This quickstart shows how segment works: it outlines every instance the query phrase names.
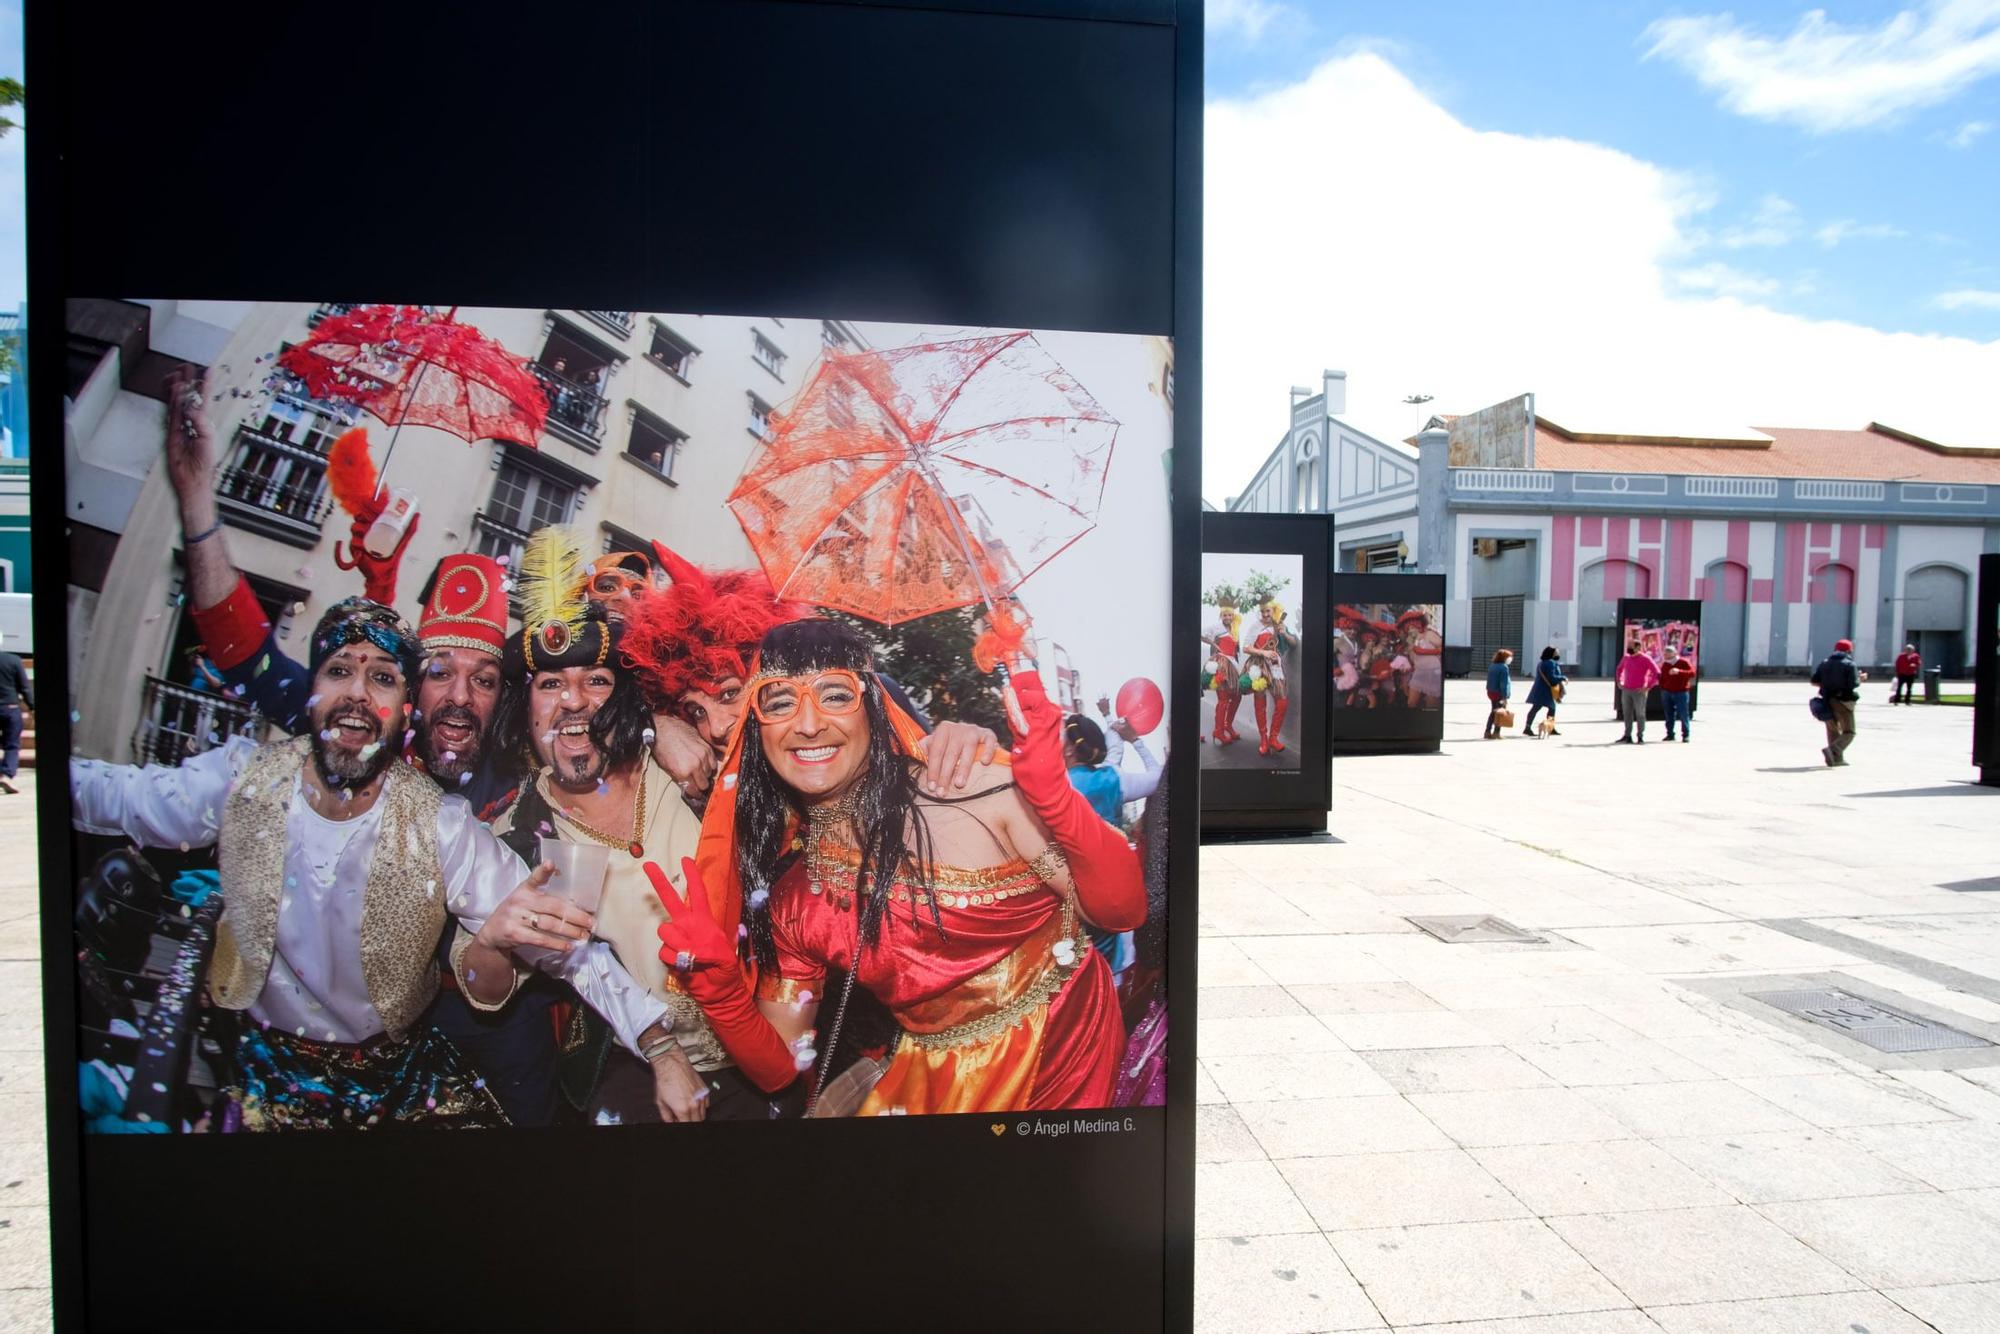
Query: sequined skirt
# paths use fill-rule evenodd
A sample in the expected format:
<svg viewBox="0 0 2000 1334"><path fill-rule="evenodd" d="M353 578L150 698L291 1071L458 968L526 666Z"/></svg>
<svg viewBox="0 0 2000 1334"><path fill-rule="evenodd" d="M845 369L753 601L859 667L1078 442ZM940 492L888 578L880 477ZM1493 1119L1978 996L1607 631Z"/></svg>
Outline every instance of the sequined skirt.
<svg viewBox="0 0 2000 1334"><path fill-rule="evenodd" d="M236 1080L227 1092L240 1114L241 1128L249 1131L354 1129L412 1127L443 1129L502 1127L510 1124L497 1099L448 1038L428 1026L399 1041L385 1036L360 1045L320 1042L246 1023L235 1048Z"/></svg>

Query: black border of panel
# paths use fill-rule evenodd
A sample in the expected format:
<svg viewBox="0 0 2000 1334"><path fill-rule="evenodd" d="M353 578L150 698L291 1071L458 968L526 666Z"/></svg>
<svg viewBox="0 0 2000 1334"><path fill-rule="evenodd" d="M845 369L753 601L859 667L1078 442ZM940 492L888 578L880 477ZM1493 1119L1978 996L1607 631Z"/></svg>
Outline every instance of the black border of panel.
<svg viewBox="0 0 2000 1334"><path fill-rule="evenodd" d="M1619 637L1616 647L1620 660L1624 652L1624 630L1629 618L1691 621L1705 634L1702 619L1703 601L1696 599L1645 598L1619 598L1617 605L1617 613ZM1648 692L1646 720L1659 721L1664 719L1664 706L1659 688L1655 687ZM1690 693L1689 710L1691 716L1698 711L1701 676L1701 658L1697 653L1697 674ZM1614 704L1615 700L1615 667L1614 663Z"/></svg>
<svg viewBox="0 0 2000 1334"><path fill-rule="evenodd" d="M61 572L68 568L68 545L61 517L67 506L65 475L53 442L64 438L65 407L60 378L66 361L65 297L97 294L66 289L73 263L87 256L103 290L214 298L307 299L393 295L414 301L458 292L432 293L424 284L448 287L466 260L460 255L435 270L418 266L418 291L393 274L385 280L404 283L394 294L366 290L326 292L322 274L265 269L254 290L210 284L207 276L231 270L235 236L220 233L208 246L187 251L186 269L170 268L163 258L175 251L159 234L174 231L169 185L176 171L186 171L189 191L212 198L217 175L207 173L207 160L245 126L204 120L178 101L175 116L155 130L142 112L130 112L128 146L102 130L117 113L105 109L110 99L140 93L124 79L68 77L82 70L103 76L103 50L93 50L92 25L103 21L59 0L32 0L23 18L29 62L42 71L36 132L26 139L31 245L29 260L30 305L39 313L28 332L35 377L29 388L35 439L45 442L31 484L36 523L31 541L42 576L34 614L37 637L48 647L38 658L38 679L49 718L65 718L70 689L66 651L68 614ZM1021 318L1009 292L1007 271L973 275L968 303L953 307L953 319L1122 332L1171 332L1175 341L1176 391L1170 485L1174 548L1169 567L1173 590L1172 639L1176 645L1196 634L1200 570L1201 336L1203 61L1203 0L761 0L680 0L674 4L628 4L599 18L598 36L610 31L598 94L621 99L619 105L643 111L658 94L633 77L657 51L671 24L683 20L720 29L749 12L763 11L765 23L798 20L809 29L829 13L846 11L864 23L897 14L915 22L959 16L1004 18L1008 24L1060 25L1060 35L1088 47L1092 24L1152 29L1172 65L1172 111L1156 104L1134 109L1119 100L1119 71L1104 70L1104 86L1088 89L1089 108L1108 117L1138 117L1137 134L1157 160L1136 167L1147 181L1164 181L1172 200L1170 247L1130 237L1132 246L1169 256L1171 296L1150 306L1161 315L1131 316L1118 327L1097 319ZM72 920L74 869L66 784L45 782L38 814L42 892L42 953L52 1278L58 1327L68 1331L104 1327L106 1313L90 1309L93 1274L99 1284L130 1284L125 1256L86 1250L86 1200L147 1191L151 1172L120 1177L132 1146L100 1145L87 1164L75 1085L76 1015ZM1105 1294L1160 1316L1160 1329L1176 1333L1192 1328L1194 1304L1194 1172L1196 988L1199 847L1199 753L1184 743L1168 754L1173 835L1169 861L1171 916L1168 934L1169 1082L1159 1146L1161 1225L1157 1263L1129 1248L1124 1271L1158 1274L1160 1292ZM158 56L158 86L193 95L203 108L226 104L211 78L189 74L174 63L219 31L246 51L296 50L325 19L315 11L285 10L225 0L222 8L257 17L239 28L229 14L208 14L197 31L188 29L185 14L137 11L113 19L124 31L120 73L130 75L134 49ZM645 235L632 248L633 296L661 308L703 308L725 313L764 309L773 280L765 279L759 292L734 300L662 300L660 292L686 293L702 287L705 263L691 264L661 239L663 196L627 182L611 182L620 214ZM253 1136L238 1139L241 1150L224 1155L222 1142L167 1136L169 1155L156 1160L163 1182L194 1161L228 1168L225 1182L292 1181L293 1155ZM434 1217L449 1243L414 1273L391 1267L384 1282L409 1294L430 1290L443 1294L463 1283L470 1239L488 1237L491 1220L450 1217L439 1201L424 1199L421 1211ZM623 1135L577 1138L577 1189L629 1192L631 1173L660 1167ZM856 318L935 320L941 289L957 295L957 287L911 285L853 313ZM603 1286L606 1304L657 1302L649 1258L612 1251L600 1264L606 1274L630 1273L628 1289L614 1279ZM827 1263L843 1236L838 1211L792 1221L833 1228L834 1246L807 1253L812 1263L783 1259L797 1281L772 1285L826 1291ZM443 23L443 15L362 0L344 12L343 23L369 28ZM501 209L496 234L527 245L547 243L551 223L530 200L525 208ZM541 304L541 298L527 299L533 272L508 272L502 265L481 286L478 299L493 304ZM642 168L672 147L635 135L632 142L607 145L592 159ZM1037 1178L1049 1195L1044 1206L1078 1216L1116 1217L1116 1201L1062 1200L1064 1181ZM119 192L135 249L129 259L99 243L109 224L99 215ZM800 1145L846 1153L855 1142L836 1132L880 1129L830 1124L795 1128ZM40 740L44 773L61 775L67 767L70 745L67 726L44 726ZM162 1316L214 1314L203 1298L188 1306L186 1292L161 1272L159 1290ZM1181 688L1172 692L1174 736L1193 736L1198 728L1199 696ZM921 1229L979 1201L956 1190L938 1199L937 1219L913 1219L918 1230L903 1241L921 1240ZM911 1155L919 1164L931 1144L949 1144L950 1118L940 1117L933 1126L898 1125L929 1136ZM883 1180L887 1190L910 1189L933 1176L920 1166L899 1168ZM307 1175L324 1189L341 1184L328 1168L340 1155L315 1154ZM167 292L145 275L171 271L191 274L181 292ZM424 1152L456 1162L469 1157L466 1146L438 1142ZM1079 313L1091 309L1089 294L1074 298L1058 293L1047 304ZM305 1307L295 1311L301 1329L334 1318L334 1312ZM108 160L120 168L117 192L91 177ZM952 1316L960 1328L981 1328L978 1306L960 1307ZM397 1236L422 1225L422 1221L383 1219L383 1232ZM525 156L550 137L546 127L527 126ZM354 257L331 254L347 280L364 271ZM436 1330L461 1327L441 1308L424 1318ZM935 76L919 94L950 93L950 80ZM604 1225L613 1228L639 1211L621 1215L615 1199ZM1024 1232L1018 1237L1022 1257L1035 1252L1035 1235ZM825 298L809 292L793 309L820 308ZM1131 301L1128 290L1100 299L1101 307ZM95 154L76 154L79 135L87 138ZM300 1293L320 1279L299 1275ZM911 1262L931 1265L919 1245ZM1142 1234L1129 1238L1135 1248L1148 1245ZM532 1320L532 1301L516 1317ZM524 26L519 39L532 46L532 34ZM768 234L783 238L782 225L773 223ZM1151 1199L1153 1187L1147 1184L1137 1195ZM866 1282L858 1267L850 1286ZM671 69L652 71L667 82ZM634 50L616 50L628 38ZM128 163L139 180L126 179ZM760 1253L745 1243L745 1257ZM475 86L461 91L484 97ZM1003 1244L996 1255L1014 1254ZM563 1134L523 1131L519 1135Z"/></svg>
<svg viewBox="0 0 2000 1334"><path fill-rule="evenodd" d="M1202 835L1310 833L1325 829L1331 801L1328 711L1330 684L1327 666L1331 635L1321 626L1305 625L1301 638L1301 665L1293 696L1300 713L1299 765L1295 770L1211 769L1201 770ZM1201 515L1201 554L1296 553L1302 560L1304 586L1296 602L1303 612L1323 618L1328 612L1334 516L1206 512ZM1199 640L1200 592L1198 563L1195 592L1186 599L1190 630L1175 642L1194 645ZM1198 717L1192 729L1180 735L1201 735ZM1199 702L1198 691L1187 691Z"/></svg>
<svg viewBox="0 0 2000 1334"><path fill-rule="evenodd" d="M1976 622L1973 764L1981 769L1980 783L2000 788L2000 553L1985 553L1979 558Z"/></svg>

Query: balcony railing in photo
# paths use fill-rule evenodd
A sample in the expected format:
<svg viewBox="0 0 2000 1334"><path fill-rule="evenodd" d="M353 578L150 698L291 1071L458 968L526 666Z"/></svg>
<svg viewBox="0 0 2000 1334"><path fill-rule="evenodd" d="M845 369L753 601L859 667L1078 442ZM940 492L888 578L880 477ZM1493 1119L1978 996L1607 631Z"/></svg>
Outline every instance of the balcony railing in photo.
<svg viewBox="0 0 2000 1334"><path fill-rule="evenodd" d="M265 720L254 710L209 691L197 690L149 675L145 677L143 715L133 744L138 763L172 766L223 743L231 734L256 739Z"/></svg>
<svg viewBox="0 0 2000 1334"><path fill-rule="evenodd" d="M592 449L600 444L605 433L608 400L593 388L587 387L539 363L529 363L528 368L549 395L548 427L558 434Z"/></svg>

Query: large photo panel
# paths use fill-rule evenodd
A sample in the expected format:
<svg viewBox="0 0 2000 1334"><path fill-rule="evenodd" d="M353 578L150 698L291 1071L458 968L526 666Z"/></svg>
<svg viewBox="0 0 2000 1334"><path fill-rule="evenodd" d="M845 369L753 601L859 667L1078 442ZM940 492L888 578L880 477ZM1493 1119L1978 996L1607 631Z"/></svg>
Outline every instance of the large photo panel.
<svg viewBox="0 0 2000 1334"><path fill-rule="evenodd" d="M70 636L79 687L72 745L80 897L104 908L78 922L85 1129L100 1132L581 1125L1143 1107L1164 1099L1166 865L1141 850L1164 839L1169 587L1133 581L1108 617L1097 571L1171 543L1165 484L1172 346L1166 338L673 313L350 304L92 301L96 320L207 317L224 336L212 365L172 368L158 418L109 424L92 443L150 460L144 487ZM1282 655L1267 633L1247 643L1282 692ZM70 509L89 518L100 498L79 474Z"/></svg>
<svg viewBox="0 0 2000 1334"><path fill-rule="evenodd" d="M345 16L340 81L307 89L265 53L328 41L323 15L224 7L188 42L184 17L136 13L89 29L54 7L29 34L55 102L31 154L34 427L66 453L35 477L39 568L67 576L37 599L44 774L40 802L53 1265L62 1328L136 1328L185 1316L186 1286L130 1270L166 1233L213 1244L229 1280L195 1299L229 1319L279 1309L291 1329L397 1325L413 1291L437 1328L634 1328L650 1320L932 1328L1186 1329L1192 1319L1194 932L1199 693L1179 663L1198 626L1200 6L664 0L611 6L579 47L534 28L421 9ZM1044 1248L968 1304L962 1266L906 1265L886 1291L871 1256L909 1247L913 1220L952 1216ZM143 141L88 88L155 83L167 50L183 97L171 150ZM789 1218L813 1219L797 1284L759 1279ZM955 96L938 102L921 72L951 69Z"/></svg>

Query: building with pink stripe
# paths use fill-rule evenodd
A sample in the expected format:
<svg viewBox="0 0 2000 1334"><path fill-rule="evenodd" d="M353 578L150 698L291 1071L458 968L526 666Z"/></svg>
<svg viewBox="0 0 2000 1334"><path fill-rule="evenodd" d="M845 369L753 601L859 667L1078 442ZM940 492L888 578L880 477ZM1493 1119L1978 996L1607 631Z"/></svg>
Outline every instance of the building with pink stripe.
<svg viewBox="0 0 2000 1334"><path fill-rule="evenodd" d="M1464 416L1439 416L1410 442L1377 441L1339 421L1345 378L1329 371L1321 396L1294 394L1292 427L1230 509L1334 512L1339 569L1404 569L1447 575L1447 638L1483 661L1502 646L1529 662L1552 643L1580 675L1608 674L1619 653L1616 608L1620 597L1696 598L1703 602L1703 671L1718 678L1807 670L1841 638L1853 639L1858 661L1885 667L1907 641L1952 677L1971 670L1974 585L1979 554L2000 550L2000 449L1953 446L1875 422L1854 430L1759 427L1681 435L1578 429L1540 417L1531 394Z"/></svg>

